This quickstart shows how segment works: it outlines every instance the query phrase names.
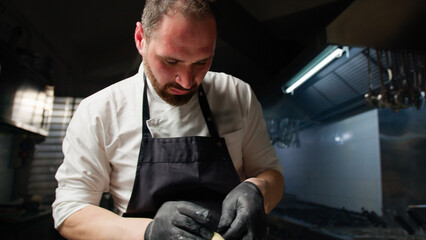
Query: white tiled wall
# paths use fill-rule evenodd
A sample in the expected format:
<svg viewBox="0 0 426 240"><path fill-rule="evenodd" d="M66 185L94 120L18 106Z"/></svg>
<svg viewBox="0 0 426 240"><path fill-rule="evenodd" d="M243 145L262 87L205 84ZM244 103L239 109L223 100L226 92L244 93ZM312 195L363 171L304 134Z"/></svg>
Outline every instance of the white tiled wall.
<svg viewBox="0 0 426 240"><path fill-rule="evenodd" d="M378 117L377 110L373 110L340 121L309 128L300 132L301 147L285 149L275 147L277 153L284 168L285 182L285 193L295 194L299 200L312 202L338 208L344 207L349 210L358 211L362 208L382 214L382 198Z"/></svg>
<svg viewBox="0 0 426 240"><path fill-rule="evenodd" d="M10 159L10 152L12 141L12 135L8 135L6 134L0 133L0 203L3 203L11 200L12 190L13 175L14 171L9 167Z"/></svg>

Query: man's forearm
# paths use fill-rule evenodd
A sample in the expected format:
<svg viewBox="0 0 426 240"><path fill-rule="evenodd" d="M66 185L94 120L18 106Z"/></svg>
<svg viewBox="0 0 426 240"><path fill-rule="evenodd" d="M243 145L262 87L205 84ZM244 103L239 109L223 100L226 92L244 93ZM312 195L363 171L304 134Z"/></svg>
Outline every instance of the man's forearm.
<svg viewBox="0 0 426 240"><path fill-rule="evenodd" d="M58 229L62 236L70 240L75 239L139 239L143 240L146 227L153 219L139 218L124 218L119 216L114 213L100 207L91 205L80 210L74 213L67 218Z"/></svg>
<svg viewBox="0 0 426 240"><path fill-rule="evenodd" d="M256 185L262 193L264 198L264 202L265 212L268 213L276 206L281 199L283 195L284 187L284 180L282 174L275 170L267 170L254 177L246 180Z"/></svg>

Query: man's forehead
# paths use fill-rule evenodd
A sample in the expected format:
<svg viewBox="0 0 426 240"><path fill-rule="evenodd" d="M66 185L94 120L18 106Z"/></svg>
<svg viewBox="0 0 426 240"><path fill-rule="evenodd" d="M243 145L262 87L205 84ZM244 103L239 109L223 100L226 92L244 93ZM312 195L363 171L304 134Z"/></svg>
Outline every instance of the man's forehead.
<svg viewBox="0 0 426 240"><path fill-rule="evenodd" d="M175 14L169 14L162 16L162 17L153 31L150 37L154 39L164 37L170 35L176 38L184 35L188 37L192 37L195 39L199 36L209 34L212 38L216 39L216 20L212 17L202 17L186 16L179 13ZM188 33L192 33L189 36Z"/></svg>

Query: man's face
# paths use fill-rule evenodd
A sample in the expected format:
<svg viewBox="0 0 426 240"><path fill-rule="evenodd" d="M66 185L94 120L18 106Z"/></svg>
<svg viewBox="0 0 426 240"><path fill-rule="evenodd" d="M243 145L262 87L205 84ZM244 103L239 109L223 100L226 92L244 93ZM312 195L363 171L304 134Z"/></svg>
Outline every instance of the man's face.
<svg viewBox="0 0 426 240"><path fill-rule="evenodd" d="M143 57L144 65L147 75L159 96L168 103L172 105L179 106L187 103L197 90L209 68L210 68L214 54L216 37L216 24L214 18L210 17L200 18L186 18L180 14L170 13L165 15L159 23L158 28L153 30L152 34L148 40L142 30L140 24L138 25L142 33L141 44L136 46Z"/></svg>

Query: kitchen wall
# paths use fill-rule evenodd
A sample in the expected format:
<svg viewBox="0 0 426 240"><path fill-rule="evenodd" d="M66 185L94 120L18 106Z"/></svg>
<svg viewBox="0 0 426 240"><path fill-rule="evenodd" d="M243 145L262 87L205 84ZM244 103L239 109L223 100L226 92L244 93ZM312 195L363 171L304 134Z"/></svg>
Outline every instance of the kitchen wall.
<svg viewBox="0 0 426 240"><path fill-rule="evenodd" d="M0 204L11 200L12 192L12 184L14 175L13 174L14 172L12 168L10 168L11 150L13 135L0 132Z"/></svg>
<svg viewBox="0 0 426 240"><path fill-rule="evenodd" d="M298 200L312 202L338 208L344 208L359 212L362 208L382 214L382 194L378 114L378 110L372 110L336 122L320 124L301 131L300 136L301 143L300 148L290 148L284 149L276 147L276 151L284 168L285 188L286 193L296 195Z"/></svg>

